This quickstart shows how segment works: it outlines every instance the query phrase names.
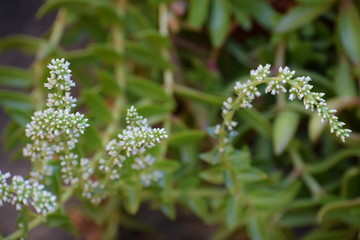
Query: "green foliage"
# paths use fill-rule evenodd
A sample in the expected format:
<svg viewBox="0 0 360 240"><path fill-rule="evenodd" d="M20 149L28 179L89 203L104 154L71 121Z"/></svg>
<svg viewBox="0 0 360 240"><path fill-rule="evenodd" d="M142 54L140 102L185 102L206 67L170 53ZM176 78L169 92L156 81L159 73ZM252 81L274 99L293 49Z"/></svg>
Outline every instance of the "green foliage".
<svg viewBox="0 0 360 240"><path fill-rule="evenodd" d="M137 229L144 221L136 213L147 207L158 210L175 221L178 211L189 211L216 230L213 239L304 239L309 240L332 239L355 239L360 230L359 145L359 111L360 17L359 3L349 0L300 0L296 1L234 0L142 1L112 0L54 0L45 2L38 12L39 18L54 11L57 15L46 36L40 38L21 35L10 36L0 39L0 52L16 50L34 56L34 61L28 69L0 65L0 105L11 118L2 135L4 150L13 152L14 158L21 158L21 150L27 142L24 135L25 127L35 110L43 109L47 93L43 87L48 75L45 67L52 58L66 58L71 64L73 78L76 83L74 95L78 96L78 111L89 118L89 126L74 150L79 157L91 159L87 167L95 169L96 180L107 179L106 199L99 205L92 205L82 194L81 187L71 187L62 183L58 163L50 163L59 169L47 181L46 189L58 196L60 208L45 218L34 214L26 207L19 213L18 222L24 226L4 239L19 239L44 221L48 227L61 227L75 234L81 234L66 213L64 205L69 198L79 198L83 204L84 215L103 227L102 239L116 239L118 226ZM230 116L224 115L227 126L231 126L232 119L238 123L229 130L226 139L218 138L216 125L222 122L221 107L225 99L231 95L235 82L246 83L251 68L272 63L270 76L277 76L278 67L287 65L296 70L296 76L311 76L315 92L324 92L329 107L338 110L336 114L353 132L344 144L325 130L329 124L312 112L306 111L298 101L288 104L285 93L275 96L263 95L253 101L254 108L234 110ZM147 118L149 125L165 128L169 137L156 147L146 151L157 159L153 164L140 172L131 168L137 157L146 158L146 154L139 156L131 156L125 161L118 180L110 180L110 174L99 170L100 160L106 158L105 147L111 139L119 139L116 135L126 128L126 111L134 105L140 114ZM159 170L163 177L155 184L144 186L140 177ZM101 193L101 187L92 189L94 196ZM263 93L265 88L259 85L258 90Z"/></svg>

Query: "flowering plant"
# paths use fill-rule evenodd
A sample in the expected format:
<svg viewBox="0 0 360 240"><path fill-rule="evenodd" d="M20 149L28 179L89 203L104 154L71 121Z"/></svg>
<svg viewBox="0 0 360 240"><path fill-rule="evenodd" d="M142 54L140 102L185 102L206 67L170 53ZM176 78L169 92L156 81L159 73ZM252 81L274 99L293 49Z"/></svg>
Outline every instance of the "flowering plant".
<svg viewBox="0 0 360 240"><path fill-rule="evenodd" d="M156 159L145 151L154 147L167 137L165 128L151 128L148 124L146 119L139 115L133 106L128 110L126 120L127 127L118 135L118 139L113 139L107 144L106 149L110 158L100 158L97 163L85 158L81 158L75 149L81 135L89 125L83 114L70 112L72 108L76 107L76 99L70 95L70 90L75 84L71 79L70 63L62 59L53 59L48 66L50 70L50 76L44 86L52 91L48 94L46 109L35 112L31 122L26 125L25 132L30 141L23 150L23 155L30 158L33 168L28 180L24 180L22 176L13 176L10 184L8 184L9 173L2 174L0 170L0 204L7 202L15 204L17 209L21 210L26 206L33 206L38 214L45 216L54 212L65 202L58 202L56 194L45 190L45 186L51 184L50 176L59 175L62 182L59 186L67 187L66 191L71 191L74 187L82 191L82 197L89 200L94 204L98 204L121 186L117 182L123 174L128 174L129 163L124 166L124 162L132 162L130 169L136 170L144 187L148 187L153 183L159 182L165 173L159 170L149 171L150 167L155 164ZM58 199L63 199L62 192L58 191ZM23 229L24 237L28 229ZM95 179L96 171L100 174ZM24 226L25 222L19 225Z"/></svg>
<svg viewBox="0 0 360 240"><path fill-rule="evenodd" d="M0 239L47 239L61 233L63 239L70 239L72 235L84 239L180 238L187 239L256 239L267 240L304 239L355 239L360 229L358 180L360 175L358 164L360 158L357 108L360 104L356 81L359 77L360 14L358 4L351 0L329 1L267 1L209 0L197 1L53 0L45 2L38 12L39 17L58 9L54 22L43 37L16 35L0 39L0 52L7 51L10 64L24 64L23 68L0 65L0 104L9 119L1 130L3 147L13 159L24 159L29 162L29 170L13 169L23 164L0 161L0 216L9 211L15 212L0 218ZM19 52L33 55L33 63L29 66L24 63L30 58L19 56ZM42 231L39 225L47 225L49 232Z"/></svg>
<svg viewBox="0 0 360 240"><path fill-rule="evenodd" d="M82 197L89 200L94 204L98 204L115 192L121 190L123 181L130 180L137 176L144 187L148 187L153 183L159 183L166 173L157 168L150 170L156 161L155 157L146 152L168 137L164 128L151 128L144 117L140 116L133 105L127 110L126 127L116 138L109 141L105 147L109 158L101 158L96 162L92 162L87 158L81 158L75 150L80 137L89 126L88 119L78 112L72 114L71 109L76 107L76 99L70 95L70 90L75 84L71 79L70 63L62 59L53 59L48 66L50 70L50 76L44 86L51 91L48 95L46 109L35 112L31 122L26 125L25 132L30 141L23 150L23 154L31 159L33 168L29 179L25 180L20 176L14 176L10 184L6 183L11 174L0 172L0 191L1 195L0 204L5 201L16 205L17 210L21 210L25 206L33 206L38 214L45 216L56 211L65 202L57 202L56 199L63 199L62 191L58 191L57 195L45 190L45 186L51 184L50 176L57 175L61 176L62 183L58 187L66 187L68 191L75 188L82 192ZM277 77L269 77L271 65L261 66L251 72L251 79L244 84L237 82L234 88L238 97L233 101L231 97L224 102L222 113L224 120L223 124L216 126L215 133L219 138L218 148L223 157L224 165L232 178L233 184L237 185L241 183L239 170L231 167L234 163L227 161L232 154L229 150L224 156L224 148L231 149L228 131L232 132L237 124L232 118L237 108L242 107L252 108L251 102L261 95L256 86L263 83L267 84L265 91L274 95L287 92L284 84L291 85L289 99L292 100L296 97L303 100L306 109L310 108L312 111L316 107L322 120L329 120L332 131L344 141L351 131L343 128L344 123L338 121L334 114L335 110L328 109L322 93L311 92L312 87L309 83L310 77L300 77L292 79L295 72L291 72L287 67L279 69ZM239 190L234 190L232 185L228 186L231 195L237 196ZM22 233L26 235L26 229ZM140 172L135 174L132 171ZM24 226L25 222L19 225Z"/></svg>

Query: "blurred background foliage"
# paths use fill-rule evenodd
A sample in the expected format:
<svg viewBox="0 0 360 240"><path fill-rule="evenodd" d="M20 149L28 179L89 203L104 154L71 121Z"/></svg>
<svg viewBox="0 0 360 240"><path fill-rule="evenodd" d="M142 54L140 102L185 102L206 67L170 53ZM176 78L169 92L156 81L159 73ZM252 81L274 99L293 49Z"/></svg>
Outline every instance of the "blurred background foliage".
<svg viewBox="0 0 360 240"><path fill-rule="evenodd" d="M166 126L170 137L157 151L160 161L157 167L167 172L165 181L161 186L144 189L128 185L98 208L85 204L82 215L96 222L102 239L114 239L120 226L123 231L135 231L146 239L161 239L161 228L156 235L151 229L157 224L144 222L143 214L136 214L140 206L161 211L172 220L178 212L192 212L202 223L194 220L194 224L205 224L213 226L212 239L358 239L360 227L360 134L360 99L359 95L360 71L360 1L350 0L250 0L146 0L47 0L37 12L37 18L56 13L56 18L44 37L13 35L0 39L0 52L15 51L34 57L28 70L9 66L0 66L0 104L11 119L2 136L5 150L13 153L12 159L21 159L21 149L25 142L24 127L34 111L44 107L45 92L43 86L48 74L46 64L54 57L63 57L70 62L81 112L90 117L90 125L80 143L79 151L89 158L97 158L107 141L123 127L126 108L133 104L153 126ZM266 63L272 64L274 72L278 66L287 65L299 74L312 76L315 91L325 92L330 106L338 110L338 115L353 132L345 144L323 129L328 125L321 123L317 115L303 109L302 102L287 103L286 96L263 96L255 101L254 108L239 110L235 118L239 122L232 152L229 156L242 191L232 191L225 166L216 162L216 140L211 135L211 127L222 121L220 115L222 101L232 94L233 83L248 79L250 69ZM58 212L47 219L48 226L60 226L76 232L72 225L76 220ZM198 233L191 232L195 240Z"/></svg>

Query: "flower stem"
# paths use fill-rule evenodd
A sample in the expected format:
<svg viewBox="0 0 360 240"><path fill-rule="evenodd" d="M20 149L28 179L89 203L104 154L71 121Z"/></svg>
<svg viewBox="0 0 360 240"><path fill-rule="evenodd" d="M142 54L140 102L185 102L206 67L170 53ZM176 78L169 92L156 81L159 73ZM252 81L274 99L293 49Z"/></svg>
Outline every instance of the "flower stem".
<svg viewBox="0 0 360 240"><path fill-rule="evenodd" d="M159 31L161 35L165 37L169 37L169 27L168 29L169 17L168 8L166 3L161 3L159 6L159 14L158 18L159 26ZM174 89L174 74L172 70L168 68L166 69L165 69L163 73L164 85L165 92L171 97L173 95ZM171 133L171 119L172 115L170 112L164 121L164 127L169 135L170 131ZM168 61L171 61L170 52L168 48L165 47L161 49L161 53L164 59ZM166 153L166 151L168 144L168 140L165 140L161 146L160 151L160 158L164 158Z"/></svg>

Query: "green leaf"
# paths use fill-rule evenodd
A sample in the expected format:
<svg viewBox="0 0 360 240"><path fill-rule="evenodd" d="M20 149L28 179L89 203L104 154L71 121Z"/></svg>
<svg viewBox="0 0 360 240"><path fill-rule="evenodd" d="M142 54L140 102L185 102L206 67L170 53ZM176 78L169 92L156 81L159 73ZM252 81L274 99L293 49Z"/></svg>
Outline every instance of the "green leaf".
<svg viewBox="0 0 360 240"><path fill-rule="evenodd" d="M290 141L293 137L296 131L299 124L300 119L300 115L296 112L288 111L284 111L280 113L279 113L275 120L272 134L274 145L274 152L278 155L279 155L284 152Z"/></svg>
<svg viewBox="0 0 360 240"><path fill-rule="evenodd" d="M53 168L52 169L52 174L46 177L47 185L48 190L53 193L59 198L59 197L62 193L62 188L61 169L60 162L55 160L49 162L49 167Z"/></svg>
<svg viewBox="0 0 360 240"><path fill-rule="evenodd" d="M344 200L336 202L332 202L325 205L321 208L317 215L317 220L320 224L321 223L327 220L336 219L340 219L343 221L349 221L353 220L353 221L349 223L352 224L358 227L360 227L360 216L359 214L354 212L355 216L351 212L352 209L359 209L360 205L360 200L358 197L357 199L351 200Z"/></svg>
<svg viewBox="0 0 360 240"><path fill-rule="evenodd" d="M174 89L175 93L185 98L198 101L200 102L207 103L215 105L220 105L220 107L225 99L222 97L205 93L188 87L179 85L175 85Z"/></svg>
<svg viewBox="0 0 360 240"><path fill-rule="evenodd" d="M308 127L308 133L309 137L312 142L316 142L318 140L326 125L326 123L321 121L321 116L320 118L317 114L313 114L311 118L310 119Z"/></svg>
<svg viewBox="0 0 360 240"><path fill-rule="evenodd" d="M244 197L240 195L242 194L236 194L230 196L226 204L226 224L229 229L235 229L239 224L241 220L242 216L241 211L243 207L242 198Z"/></svg>
<svg viewBox="0 0 360 240"><path fill-rule="evenodd" d="M238 111L238 114L251 126L256 129L257 132L267 137L270 137L271 133L271 125L267 119L260 113L255 109L248 108L250 109L242 109Z"/></svg>
<svg viewBox="0 0 360 240"><path fill-rule="evenodd" d="M161 210L169 219L174 220L176 216L176 212L173 204L167 203L163 204L162 204L160 208Z"/></svg>
<svg viewBox="0 0 360 240"><path fill-rule="evenodd" d="M142 98L147 98L160 101L164 101L166 102L171 100L164 90L161 85L148 79L133 75L129 75L128 77L127 75L127 87L130 92Z"/></svg>
<svg viewBox="0 0 360 240"><path fill-rule="evenodd" d="M82 66L87 65L96 65L99 61L99 60L92 50L88 49L84 50L77 50L71 51L64 53L64 58L66 58L69 63L70 61L72 66L78 65Z"/></svg>
<svg viewBox="0 0 360 240"><path fill-rule="evenodd" d="M102 98L94 91L90 89L86 89L82 91L82 95L84 98L86 104L89 108L91 113L94 118L102 122L108 122L112 119L112 115L111 113L105 104Z"/></svg>
<svg viewBox="0 0 360 240"><path fill-rule="evenodd" d="M212 44L216 47L217 47L221 46L224 42L228 34L230 26L230 17L231 11L227 1L223 0L213 0L212 2L211 13L210 26L209 24L210 37Z"/></svg>
<svg viewBox="0 0 360 240"><path fill-rule="evenodd" d="M140 29L149 29L158 27L153 23L148 15L143 12L141 8L138 7L131 4L132 5L129 4L125 15L125 19L124 22L129 29L135 32L139 30Z"/></svg>
<svg viewBox="0 0 360 240"><path fill-rule="evenodd" d="M131 214L135 214L138 210L140 206L141 200L141 188L137 185L131 185L124 187L125 197L126 195L125 204L125 209Z"/></svg>
<svg viewBox="0 0 360 240"><path fill-rule="evenodd" d="M42 39L25 35L12 35L12 36L4 38L0 40L0 51L8 50L12 48L17 50L21 50L27 53L34 54L40 49L40 46L46 44L46 42Z"/></svg>
<svg viewBox="0 0 360 240"><path fill-rule="evenodd" d="M289 228L302 227L316 224L316 214L313 210L302 209L297 211L286 212L281 218L279 222L279 226L285 228Z"/></svg>
<svg viewBox="0 0 360 240"><path fill-rule="evenodd" d="M226 45L227 50L228 48L229 53L231 53L238 62L245 66L250 67L248 68L252 67L252 61L247 50L242 46L240 44L233 40L229 40L229 41Z"/></svg>
<svg viewBox="0 0 360 240"><path fill-rule="evenodd" d="M105 22L103 23L105 24L122 23L123 25L124 19L124 14L120 11L123 11L123 9L118 8L110 4L105 1L92 1L94 2L93 6L95 11L96 16L100 16L98 17Z"/></svg>
<svg viewBox="0 0 360 240"><path fill-rule="evenodd" d="M65 8L70 11L74 12L78 15L88 15L92 16L97 17L99 21L102 20L107 24L115 22L122 22L123 20L122 14L120 12L116 7L110 4L105 1L93 0L58 0L56 1L48 1L44 3L37 13L37 17L41 17L53 10L61 8Z"/></svg>
<svg viewBox="0 0 360 240"><path fill-rule="evenodd" d="M25 88L30 87L32 84L30 77L31 79L29 72L20 68L8 66L1 66L0 69L0 85L8 87L12 87Z"/></svg>
<svg viewBox="0 0 360 240"><path fill-rule="evenodd" d="M253 0L249 1L237 0L232 0L235 1L237 5L243 7L241 8L251 13L260 24L265 28L270 30L273 27L275 18L277 14L275 10L274 10L268 0Z"/></svg>
<svg viewBox="0 0 360 240"><path fill-rule="evenodd" d="M24 126L31 121L32 111L28 110L21 109L14 107L5 107L4 109L6 112L10 117L12 119L21 126Z"/></svg>
<svg viewBox="0 0 360 240"><path fill-rule="evenodd" d="M343 239L341 240L350 239L354 239L354 236L357 234L356 231L349 229L332 229L316 228L303 238L303 240L336 240Z"/></svg>
<svg viewBox="0 0 360 240"><path fill-rule="evenodd" d="M170 137L169 138L169 144L172 145L177 146L181 146L185 144L194 144L200 141L205 135L205 133L203 131L199 130L186 130L184 131L172 133Z"/></svg>
<svg viewBox="0 0 360 240"><path fill-rule="evenodd" d="M249 30L250 29L252 25L251 18L251 7L249 7L247 2L246 1L238 0L233 0L229 1L231 2L235 17L237 21L245 30Z"/></svg>
<svg viewBox="0 0 360 240"><path fill-rule="evenodd" d="M86 152L88 153L95 152L101 149L102 149L102 141L100 136L96 128L95 128L93 124L89 123L90 126L86 128L86 129L82 138L81 139L82 144L87 151Z"/></svg>
<svg viewBox="0 0 360 240"><path fill-rule="evenodd" d="M346 59L342 57L336 69L336 73L334 81L334 90L338 95L342 96L346 96L353 97L357 96L356 86L355 81L351 73L351 68L349 64Z"/></svg>
<svg viewBox="0 0 360 240"><path fill-rule="evenodd" d="M158 170L162 170L170 173L175 171L180 167L180 163L178 161L172 160L158 160L160 161L156 161L155 165L154 163L154 168L156 168Z"/></svg>
<svg viewBox="0 0 360 240"><path fill-rule="evenodd" d="M214 149L204 153L201 153L199 156L200 159L208 163L213 165L219 163L219 159L220 155L219 151L217 151L214 147Z"/></svg>
<svg viewBox="0 0 360 240"><path fill-rule="evenodd" d="M318 17L326 11L331 5L333 1L328 2L320 5L320 4L317 5L303 4L296 6L283 16L279 23L277 25L275 29L275 32L279 33L283 33L295 30L309 23Z"/></svg>
<svg viewBox="0 0 360 240"><path fill-rule="evenodd" d="M297 0L297 2L305 4L315 4L313 5L320 4L325 4L331 2L329 1L334 1L332 0Z"/></svg>
<svg viewBox="0 0 360 240"><path fill-rule="evenodd" d="M148 119L149 124L156 121L158 122L162 120L171 112L173 108L172 107L165 104L163 106L159 105L155 105L157 104L153 102L150 102L150 103L142 105L136 105L136 108L141 116L143 116Z"/></svg>
<svg viewBox="0 0 360 240"><path fill-rule="evenodd" d="M96 73L103 91L107 94L111 96L115 96L122 93L121 89L118 83L117 83L113 74L107 71L98 69L97 68Z"/></svg>
<svg viewBox="0 0 360 240"><path fill-rule="evenodd" d="M0 90L0 104L4 106L5 108L16 109L26 111L31 111L33 110L33 106L31 98L27 94L14 91L6 90Z"/></svg>
<svg viewBox="0 0 360 240"><path fill-rule="evenodd" d="M268 234L266 233L267 231L267 227L265 223L257 216L253 214L251 214L247 220L247 230L249 235L251 239L261 240L265 240L268 239Z"/></svg>
<svg viewBox="0 0 360 240"><path fill-rule="evenodd" d="M90 46L89 49L94 52L95 55L103 61L105 61L111 63L118 61L122 61L125 55L117 51L112 47L106 44L94 44Z"/></svg>
<svg viewBox="0 0 360 240"><path fill-rule="evenodd" d="M246 169L246 168L250 167L251 159L249 151L247 148L248 147L242 147L244 148L240 151L241 150L233 150L230 152L228 152L227 156L231 164L235 171L240 170Z"/></svg>
<svg viewBox="0 0 360 240"><path fill-rule="evenodd" d="M56 1L48 1L44 3L38 11L36 15L38 16L36 17L42 17L46 14L53 10L57 9L61 7L65 7L72 10L77 9L81 9L84 11L85 11L87 3L91 1L85 0L58 0Z"/></svg>
<svg viewBox="0 0 360 240"><path fill-rule="evenodd" d="M209 12L209 10L210 0L203 0L201 1L190 1L189 11L187 20L190 26L196 28L198 28L202 26L205 22L208 16Z"/></svg>
<svg viewBox="0 0 360 240"><path fill-rule="evenodd" d="M262 211L267 210L275 210L280 208L284 208L284 205L288 204L296 195L300 188L300 182L295 182L290 185L283 188L259 188L249 191L249 201L253 207Z"/></svg>
<svg viewBox="0 0 360 240"><path fill-rule="evenodd" d="M145 40L150 44L160 49L164 47L168 47L170 46L170 42L169 38L162 36L157 30L151 29L148 29L140 31L134 33L134 37L141 41L143 41Z"/></svg>
<svg viewBox="0 0 360 240"><path fill-rule="evenodd" d="M338 153L332 154L327 158L320 162L315 163L307 165L307 168L311 174L318 174L323 173L328 171L332 168L334 167L342 161L350 159L350 157L355 156L360 157L360 150L356 148L353 149L349 148L351 149L346 149L336 152Z"/></svg>
<svg viewBox="0 0 360 240"><path fill-rule="evenodd" d="M232 171L230 170L225 170L224 173L224 180L226 188L228 189L231 194L235 194L236 190L236 187L239 187L240 184L237 182L234 176Z"/></svg>
<svg viewBox="0 0 360 240"><path fill-rule="evenodd" d="M125 47L125 56L130 59L146 67L151 68L161 69L168 68L172 68L172 64L169 61L165 60L159 51L151 46L140 43L126 42Z"/></svg>
<svg viewBox="0 0 360 240"><path fill-rule="evenodd" d="M350 167L345 173L341 181L341 196L346 199L356 198L359 194L359 190L360 188L359 183L360 177L360 173L359 169L354 167Z"/></svg>
<svg viewBox="0 0 360 240"><path fill-rule="evenodd" d="M24 140L25 136L24 134L25 130L24 128L14 121L10 121L3 131L2 138L3 144L3 148L8 151L13 150L20 145L25 142Z"/></svg>
<svg viewBox="0 0 360 240"><path fill-rule="evenodd" d="M220 165L216 165L218 166L214 166L209 169L201 171L200 174L200 178L210 183L217 184L223 184L224 182L224 166Z"/></svg>
<svg viewBox="0 0 360 240"><path fill-rule="evenodd" d="M243 182L248 183L260 181L267 179L268 177L266 173L259 169L254 167L245 167L238 170L236 170L238 180L239 179Z"/></svg>
<svg viewBox="0 0 360 240"><path fill-rule="evenodd" d="M56 213L52 213L47 215L46 220L46 225L50 227L60 227L69 231L70 233L75 234L77 233L76 227L74 226L69 217L63 213L57 212Z"/></svg>
<svg viewBox="0 0 360 240"><path fill-rule="evenodd" d="M201 218L204 219L206 219L207 213L207 207L208 209L207 203L203 197L196 196L192 196L190 197L186 197L185 200L186 203L189 208L197 215Z"/></svg>
<svg viewBox="0 0 360 240"><path fill-rule="evenodd" d="M359 12L355 5L354 5L352 1L342 1L338 22L338 30L341 44L347 55L353 63L360 64L360 17Z"/></svg>

